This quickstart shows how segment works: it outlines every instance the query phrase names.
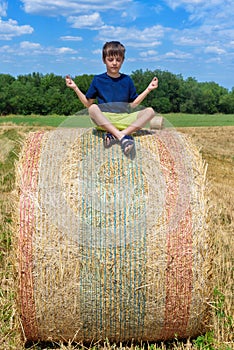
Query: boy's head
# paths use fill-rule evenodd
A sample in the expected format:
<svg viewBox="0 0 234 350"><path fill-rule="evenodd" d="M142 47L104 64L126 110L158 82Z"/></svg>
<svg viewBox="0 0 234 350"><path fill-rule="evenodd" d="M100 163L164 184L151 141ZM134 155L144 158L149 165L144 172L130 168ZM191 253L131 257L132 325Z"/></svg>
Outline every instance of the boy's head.
<svg viewBox="0 0 234 350"><path fill-rule="evenodd" d="M109 42L106 42L103 47L102 54L103 62L105 62L106 57L114 56L115 57L121 57L123 62L125 55L125 47L118 41L113 41Z"/></svg>

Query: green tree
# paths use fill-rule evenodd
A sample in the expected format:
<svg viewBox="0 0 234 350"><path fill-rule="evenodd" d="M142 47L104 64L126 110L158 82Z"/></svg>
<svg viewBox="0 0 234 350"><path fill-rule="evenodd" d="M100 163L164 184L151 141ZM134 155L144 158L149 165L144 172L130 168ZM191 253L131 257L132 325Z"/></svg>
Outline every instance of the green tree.
<svg viewBox="0 0 234 350"><path fill-rule="evenodd" d="M198 83L196 79L192 77L188 77L185 81L182 82L181 87L181 101L179 111L183 113L198 113L198 108L197 103L201 98L201 93L198 87L199 87Z"/></svg>
<svg viewBox="0 0 234 350"><path fill-rule="evenodd" d="M34 87L28 80L24 85L20 80L16 80L11 85L9 90L10 92L11 97L9 98L9 102L11 106L12 110L12 113L16 114L20 114L27 115L34 113L39 113L41 109L39 103L41 102L38 98L38 91L36 87Z"/></svg>
<svg viewBox="0 0 234 350"><path fill-rule="evenodd" d="M220 101L220 112L227 114L233 114L234 112L234 87L231 92L227 94L221 96Z"/></svg>
<svg viewBox="0 0 234 350"><path fill-rule="evenodd" d="M200 106L202 113L213 114L218 112L219 111L220 101L221 97L227 94L228 94L228 90L221 87L217 84L213 82L208 82L204 83L200 83L199 85L201 89L203 98Z"/></svg>
<svg viewBox="0 0 234 350"><path fill-rule="evenodd" d="M9 102L10 96L11 98L10 92L10 88L11 84L15 81L15 78L8 74L0 74L0 114L3 115L11 114L12 113L12 109L10 104Z"/></svg>
<svg viewBox="0 0 234 350"><path fill-rule="evenodd" d="M131 75L138 93L144 91L155 75L159 78L159 88L148 94L144 101L144 107L152 106L157 112L166 113L172 112L193 113L208 113L210 114L219 112L226 113L234 113L234 89L230 92L226 89L213 82L200 83L194 78L190 77L184 80L181 75L176 75L166 71L157 70L153 71L148 70L144 71L140 69L135 71ZM51 114L70 115L75 113L84 109L84 107L72 90L66 87L65 80L63 76L58 76L53 73L43 75L39 73L33 72L32 74L20 75L16 78L6 74L0 74L0 114L37 114L46 115ZM73 78L83 93L86 93L94 76L85 74Z"/></svg>

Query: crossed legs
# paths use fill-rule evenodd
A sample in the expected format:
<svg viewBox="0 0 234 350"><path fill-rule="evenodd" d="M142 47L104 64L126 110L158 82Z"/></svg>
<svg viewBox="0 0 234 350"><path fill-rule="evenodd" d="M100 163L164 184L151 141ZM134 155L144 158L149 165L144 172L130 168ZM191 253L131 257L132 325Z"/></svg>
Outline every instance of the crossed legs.
<svg viewBox="0 0 234 350"><path fill-rule="evenodd" d="M155 115L155 114L154 110L150 107L146 108L143 110L139 111L137 118L134 122L125 129L120 131L107 119L100 109L97 104L92 104L89 108L89 114L92 119L96 125L100 126L104 129L110 133L117 139L120 141L124 136L129 135L145 126Z"/></svg>

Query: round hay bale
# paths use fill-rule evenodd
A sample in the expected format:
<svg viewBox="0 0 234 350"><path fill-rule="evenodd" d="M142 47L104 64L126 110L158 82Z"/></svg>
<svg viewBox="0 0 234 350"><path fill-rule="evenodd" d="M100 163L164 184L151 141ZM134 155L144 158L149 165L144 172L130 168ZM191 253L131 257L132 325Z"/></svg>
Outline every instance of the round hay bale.
<svg viewBox="0 0 234 350"><path fill-rule="evenodd" d="M211 247L206 225L205 167L198 151L185 136L171 129L167 129L153 133L142 131L135 136L136 154L132 160L124 156L118 144L104 150L101 132L90 129L61 128L53 131L30 133L23 147L17 166L18 222L16 233L17 244L18 304L24 336L27 340L88 342L108 339L115 342L132 340L141 341L153 341L196 336L206 331L209 320L208 302L211 296Z"/></svg>

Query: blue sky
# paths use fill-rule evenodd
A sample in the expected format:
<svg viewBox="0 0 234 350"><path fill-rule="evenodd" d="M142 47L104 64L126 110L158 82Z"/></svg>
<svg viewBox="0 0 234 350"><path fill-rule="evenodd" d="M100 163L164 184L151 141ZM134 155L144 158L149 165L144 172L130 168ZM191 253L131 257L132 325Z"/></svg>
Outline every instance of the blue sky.
<svg viewBox="0 0 234 350"><path fill-rule="evenodd" d="M230 90L234 85L234 15L233 0L137 0L115 0L109 1L95 0L0 0L0 73L7 73L14 76L36 72L44 74L51 73L64 76L68 73L72 76L84 74L98 74L106 70L101 60L101 50L104 43L111 40L119 40L126 46L126 58L121 71L128 74L138 69L149 70L161 69L177 74L182 74L183 78L192 77L200 82L207 81L213 81Z"/></svg>

